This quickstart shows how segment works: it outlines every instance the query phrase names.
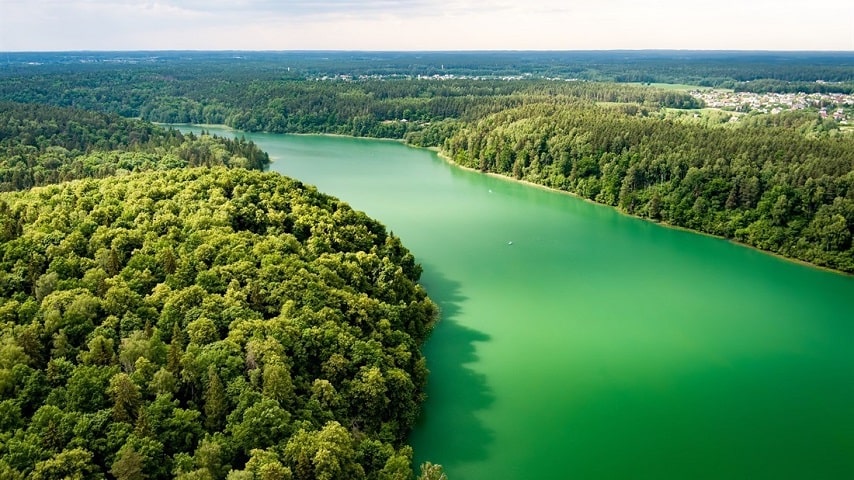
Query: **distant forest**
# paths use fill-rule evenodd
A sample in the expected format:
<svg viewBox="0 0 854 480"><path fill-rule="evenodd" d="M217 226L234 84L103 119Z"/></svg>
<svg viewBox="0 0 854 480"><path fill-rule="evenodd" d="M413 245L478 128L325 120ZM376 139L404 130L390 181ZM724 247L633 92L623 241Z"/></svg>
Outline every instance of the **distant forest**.
<svg viewBox="0 0 854 480"><path fill-rule="evenodd" d="M0 99L18 102L47 104L103 111L154 122L171 123L222 124L242 130L281 133L328 133L387 138L402 138L408 133L422 130L426 124L450 119L473 120L505 109L555 98L571 101L580 100L639 104L648 109L670 108L699 108L703 103L686 93L610 83L582 82L474 80L445 80L369 79L357 81L333 80L328 81L284 79L242 68L229 69L219 64L209 73L193 62L168 73L146 67L112 68L93 71L78 66L68 72L30 74L5 78L0 84Z"/></svg>
<svg viewBox="0 0 854 480"><path fill-rule="evenodd" d="M23 190L38 186L83 178L101 178L130 172L201 166L230 166L262 170L269 164L269 156L251 142L206 136L182 135L179 131L156 126L150 123L97 112L68 108L5 102L0 105L0 191Z"/></svg>
<svg viewBox="0 0 854 480"><path fill-rule="evenodd" d="M809 52L642 50L638 51L420 52L349 52L327 51L285 52L136 52L6 53L5 71L16 75L34 70L32 64L39 64L39 71L68 71L68 67L83 67L90 72L117 66L151 69L167 72L191 66L216 76L237 70L251 71L260 76L274 75L280 78L304 79L328 76L364 76L407 77L445 75L494 78L523 76L609 82L674 83L732 88L741 84L763 79L789 83L793 89L817 81L848 84L821 88L850 89L854 80L854 52Z"/></svg>

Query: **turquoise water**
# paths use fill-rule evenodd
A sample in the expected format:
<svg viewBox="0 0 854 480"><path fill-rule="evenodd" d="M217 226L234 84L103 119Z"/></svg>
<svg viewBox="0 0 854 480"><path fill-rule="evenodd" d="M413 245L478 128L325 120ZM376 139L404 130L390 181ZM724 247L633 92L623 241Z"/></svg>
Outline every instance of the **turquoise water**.
<svg viewBox="0 0 854 480"><path fill-rule="evenodd" d="M467 171L446 164L433 153L392 142L332 137L246 134L273 156L271 169L312 184L380 220L402 240L424 266L423 284L442 309L442 319L424 349L432 372L423 417L410 438L418 460L444 464L450 479L854 479L854 278L802 266L718 239L660 227L575 198Z"/></svg>

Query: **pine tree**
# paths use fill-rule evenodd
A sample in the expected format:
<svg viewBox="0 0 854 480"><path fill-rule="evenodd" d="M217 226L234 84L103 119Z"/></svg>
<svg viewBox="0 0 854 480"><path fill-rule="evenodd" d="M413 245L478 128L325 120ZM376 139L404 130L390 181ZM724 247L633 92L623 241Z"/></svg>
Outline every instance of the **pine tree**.
<svg viewBox="0 0 854 480"><path fill-rule="evenodd" d="M214 367L210 366L208 372L208 385L204 395L204 412L206 417L205 424L212 432L220 429L226 413L226 399L224 386Z"/></svg>
<svg viewBox="0 0 854 480"><path fill-rule="evenodd" d="M116 457L116 459L111 468L110 473L118 480L144 480L147 478L143 471L143 458L132 446L128 446L120 451Z"/></svg>
<svg viewBox="0 0 854 480"><path fill-rule="evenodd" d="M108 391L113 401L113 416L118 421L129 422L133 422L137 414L141 398L139 388L133 381L129 375L125 373L119 373L112 377Z"/></svg>
<svg viewBox="0 0 854 480"><path fill-rule="evenodd" d="M181 369L181 358L183 355L182 337L183 338L182 332L178 323L176 322L173 327L172 335L167 355L167 370L172 373L177 377Z"/></svg>

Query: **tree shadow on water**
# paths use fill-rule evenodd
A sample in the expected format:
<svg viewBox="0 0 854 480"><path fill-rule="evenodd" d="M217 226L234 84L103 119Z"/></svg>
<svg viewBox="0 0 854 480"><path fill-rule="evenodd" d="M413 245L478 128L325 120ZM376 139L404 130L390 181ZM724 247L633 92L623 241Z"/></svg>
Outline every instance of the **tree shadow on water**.
<svg viewBox="0 0 854 480"><path fill-rule="evenodd" d="M489 335L459 324L459 316L466 297L462 295L460 284L444 276L434 268L425 265L422 282L431 298L439 305L441 312L440 319L423 349L431 372L426 389L428 397L423 407L421 416L409 440L414 447L416 465L426 461L442 464L450 474L456 466L487 459L490 445L494 439L494 433L485 426L477 416L478 412L488 409L494 402L494 395L487 383L486 376L473 370L470 365L478 361L477 343L490 341Z"/></svg>

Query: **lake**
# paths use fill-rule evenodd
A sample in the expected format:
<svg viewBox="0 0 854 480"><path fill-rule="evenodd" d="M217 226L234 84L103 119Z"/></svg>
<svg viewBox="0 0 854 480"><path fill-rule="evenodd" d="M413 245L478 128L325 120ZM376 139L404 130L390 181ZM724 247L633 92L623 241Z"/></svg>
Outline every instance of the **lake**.
<svg viewBox="0 0 854 480"><path fill-rule="evenodd" d="M450 479L854 479L854 278L790 262L722 240L659 226L574 197L468 171L447 164L430 151L410 148L395 142L334 137L245 134L275 159L270 169L314 185L378 219L403 240L424 267L422 282L442 310L442 318L424 349L431 372L423 417L410 438L417 460L443 464ZM213 128L215 134L239 133Z"/></svg>

